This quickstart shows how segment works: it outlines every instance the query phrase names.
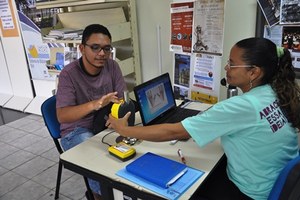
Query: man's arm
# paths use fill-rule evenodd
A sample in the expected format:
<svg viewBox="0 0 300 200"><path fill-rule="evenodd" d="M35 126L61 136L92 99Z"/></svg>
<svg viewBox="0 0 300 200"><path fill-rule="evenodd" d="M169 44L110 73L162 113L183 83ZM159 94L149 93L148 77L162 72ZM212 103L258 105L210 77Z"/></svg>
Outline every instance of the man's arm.
<svg viewBox="0 0 300 200"><path fill-rule="evenodd" d="M117 92L113 92L108 94L101 97L101 99L94 100L83 104L74 106L69 106L60 108L56 108L58 121L61 123L68 123L76 121L82 118L88 114L94 111L96 111L112 102L118 102Z"/></svg>

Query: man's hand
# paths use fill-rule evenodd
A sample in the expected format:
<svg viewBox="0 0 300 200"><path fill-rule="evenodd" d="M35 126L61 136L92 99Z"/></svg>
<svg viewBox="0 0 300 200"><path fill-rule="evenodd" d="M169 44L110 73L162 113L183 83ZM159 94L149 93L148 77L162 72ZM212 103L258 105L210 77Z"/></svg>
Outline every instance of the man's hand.
<svg viewBox="0 0 300 200"><path fill-rule="evenodd" d="M122 118L118 119L114 118L110 113L108 120L106 121L106 125L108 128L112 128L113 129L117 132L120 133L120 129L121 131L124 127L128 126L128 120L131 114L131 112L129 112Z"/></svg>
<svg viewBox="0 0 300 200"><path fill-rule="evenodd" d="M90 113L98 110L103 107L107 105L111 102L115 103L119 103L120 101L117 96L117 92L113 92L107 94L103 96L99 99L91 101L88 102L83 104L72 106L68 106L61 108L57 108L57 113L58 119L60 123L67 123L74 122L80 119L81 119Z"/></svg>
<svg viewBox="0 0 300 200"><path fill-rule="evenodd" d="M93 103L93 107L95 111L99 110L100 108L104 107L110 103L110 102L117 103L119 102L119 100L117 96L116 97L117 93L118 92L111 92L113 93L109 93L101 97L101 99L96 100L92 101Z"/></svg>

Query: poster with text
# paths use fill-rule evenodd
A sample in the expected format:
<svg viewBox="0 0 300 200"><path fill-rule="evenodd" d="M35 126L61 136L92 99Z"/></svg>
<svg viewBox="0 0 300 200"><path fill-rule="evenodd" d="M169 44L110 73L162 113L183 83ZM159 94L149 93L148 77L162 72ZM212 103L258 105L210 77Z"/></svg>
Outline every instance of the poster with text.
<svg viewBox="0 0 300 200"><path fill-rule="evenodd" d="M55 76L51 76L48 72L47 65L47 61L51 60L50 59L50 53L48 45L45 43L43 43L40 30L27 16L20 12L18 12L22 32L22 36L27 57L30 71L32 79L47 80L55 80Z"/></svg>
<svg viewBox="0 0 300 200"><path fill-rule="evenodd" d="M214 71L215 73L214 67L216 62L215 61L215 56L207 54L195 54L194 61L193 83L193 86L210 90L214 90Z"/></svg>
<svg viewBox="0 0 300 200"><path fill-rule="evenodd" d="M170 51L179 52L191 52L192 38L193 15L194 6L194 2L187 2L183 3L172 3L170 13L171 11L171 36Z"/></svg>
<svg viewBox="0 0 300 200"><path fill-rule="evenodd" d="M174 68L174 94L176 99L183 99L187 98L189 93L190 77L190 76L191 56L187 54L183 54L175 53L174 58L175 67Z"/></svg>
<svg viewBox="0 0 300 200"><path fill-rule="evenodd" d="M212 1L204 0L199 0L195 2L193 32L192 45L193 43L192 50L195 53L207 53L219 55L223 55L223 46L224 24L224 0L210 0Z"/></svg>
<svg viewBox="0 0 300 200"><path fill-rule="evenodd" d="M19 35L18 28L16 22L15 15L15 11L13 5L14 2L10 0L1 0L0 3L0 27L3 37L18 37Z"/></svg>
<svg viewBox="0 0 300 200"><path fill-rule="evenodd" d="M174 84L180 85L182 86L189 87L190 77L190 55L180 54L175 53L175 61L174 78Z"/></svg>

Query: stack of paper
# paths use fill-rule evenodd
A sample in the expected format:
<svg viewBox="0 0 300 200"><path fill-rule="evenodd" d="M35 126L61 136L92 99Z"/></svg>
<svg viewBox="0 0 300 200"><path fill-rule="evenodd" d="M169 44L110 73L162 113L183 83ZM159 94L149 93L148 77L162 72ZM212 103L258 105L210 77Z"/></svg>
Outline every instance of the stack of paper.
<svg viewBox="0 0 300 200"><path fill-rule="evenodd" d="M74 29L67 28L64 28L60 29L50 30L49 34L45 37L47 37L59 39L71 39L80 37L80 35L82 35L83 30L81 29L78 30Z"/></svg>

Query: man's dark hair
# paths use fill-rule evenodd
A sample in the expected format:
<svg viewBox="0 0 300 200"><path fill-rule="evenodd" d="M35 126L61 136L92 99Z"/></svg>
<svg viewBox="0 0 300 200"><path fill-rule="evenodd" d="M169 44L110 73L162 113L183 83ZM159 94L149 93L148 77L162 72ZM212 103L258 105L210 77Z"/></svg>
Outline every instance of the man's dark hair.
<svg viewBox="0 0 300 200"><path fill-rule="evenodd" d="M81 42L82 44L86 44L87 41L92 34L97 33L101 33L108 36L111 41L112 39L111 35L109 31L105 26L98 24L92 24L90 25L89 25L84 29L82 37L82 41Z"/></svg>

